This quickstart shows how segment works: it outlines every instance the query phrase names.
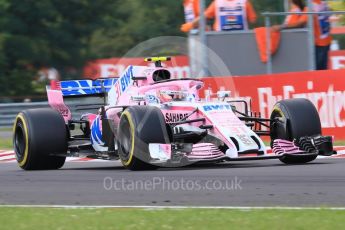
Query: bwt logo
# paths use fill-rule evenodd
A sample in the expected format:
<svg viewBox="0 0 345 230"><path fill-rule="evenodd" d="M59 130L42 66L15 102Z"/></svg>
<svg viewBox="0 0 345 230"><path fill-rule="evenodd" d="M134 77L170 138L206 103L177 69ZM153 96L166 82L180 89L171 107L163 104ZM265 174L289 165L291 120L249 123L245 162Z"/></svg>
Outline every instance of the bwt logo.
<svg viewBox="0 0 345 230"><path fill-rule="evenodd" d="M229 110L233 109L231 107L231 105L205 105L204 104L203 109L205 112L215 110Z"/></svg>
<svg viewBox="0 0 345 230"><path fill-rule="evenodd" d="M133 74L133 66L129 66L127 70L122 76L120 79L121 88L121 92L123 92L127 89L130 84L132 80Z"/></svg>

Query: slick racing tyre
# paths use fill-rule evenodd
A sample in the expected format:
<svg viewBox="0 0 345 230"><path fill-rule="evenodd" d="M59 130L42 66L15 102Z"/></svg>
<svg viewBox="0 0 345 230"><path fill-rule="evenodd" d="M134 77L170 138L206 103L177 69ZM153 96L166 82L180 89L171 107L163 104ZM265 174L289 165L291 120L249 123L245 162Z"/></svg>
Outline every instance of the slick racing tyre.
<svg viewBox="0 0 345 230"><path fill-rule="evenodd" d="M160 143L165 144L170 142L168 131L162 112L158 108L149 106L133 106L126 109L122 114L120 120L117 137L118 141L119 156L122 163L125 167L131 170L145 170L156 169L157 167L149 163L150 162L149 143Z"/></svg>
<svg viewBox="0 0 345 230"><path fill-rule="evenodd" d="M296 138L297 140L302 137L309 136L321 135L321 124L319 116L317 111L314 105L310 101L306 99L299 98L297 99L289 99L280 101L275 105L270 118L272 120L277 120L271 123L270 131L271 141L271 147L274 140L277 139L282 139L292 141ZM317 157L316 155L306 156L291 155L287 155L280 158L281 161L287 164L299 164L306 163L312 161Z"/></svg>
<svg viewBox="0 0 345 230"><path fill-rule="evenodd" d="M63 117L55 110L48 108L42 108L38 109L33 109L25 110L18 114L15 121L14 126L13 144L17 161L20 167L25 170L30 170L59 169L64 165L67 151L67 129Z"/></svg>

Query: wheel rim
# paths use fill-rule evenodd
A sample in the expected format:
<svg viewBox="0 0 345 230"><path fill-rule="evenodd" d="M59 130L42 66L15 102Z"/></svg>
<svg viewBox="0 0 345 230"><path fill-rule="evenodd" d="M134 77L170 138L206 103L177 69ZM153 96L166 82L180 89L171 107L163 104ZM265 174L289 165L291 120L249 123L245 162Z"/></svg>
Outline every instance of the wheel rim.
<svg viewBox="0 0 345 230"><path fill-rule="evenodd" d="M130 125L128 121L128 119L123 119L123 120L120 125L119 145L120 150L120 154L119 154L122 161L127 162L129 159L132 146L132 136L130 132Z"/></svg>
<svg viewBox="0 0 345 230"><path fill-rule="evenodd" d="M271 142L270 140L270 145L273 149L273 141L276 139L292 140L288 137L290 136L289 131L287 120L283 113L280 109L274 109L271 114L270 119L272 120L276 118L280 118L280 121L278 121L273 123L271 122L270 132L270 136Z"/></svg>
<svg viewBox="0 0 345 230"><path fill-rule="evenodd" d="M25 149L27 144L21 121L20 123L19 121L15 130L14 138L13 142L15 152L17 159L19 162L22 161L25 153Z"/></svg>

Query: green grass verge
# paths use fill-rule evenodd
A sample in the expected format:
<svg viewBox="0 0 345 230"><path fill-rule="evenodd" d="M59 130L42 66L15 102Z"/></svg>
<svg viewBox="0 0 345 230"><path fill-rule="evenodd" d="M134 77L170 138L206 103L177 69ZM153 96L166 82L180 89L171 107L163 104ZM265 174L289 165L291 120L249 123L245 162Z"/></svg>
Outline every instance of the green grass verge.
<svg viewBox="0 0 345 230"><path fill-rule="evenodd" d="M345 140L339 140L334 142L334 146L345 146Z"/></svg>
<svg viewBox="0 0 345 230"><path fill-rule="evenodd" d="M2 230L9 229L14 229L18 230L23 229L59 229L63 230L111 229L210 229L303 229L342 229L345 217L345 211L323 210L279 210L275 209L269 210L232 210L210 209L189 209L171 210L167 209L159 210L146 210L130 208L84 209L37 208L0 208L0 221Z"/></svg>
<svg viewBox="0 0 345 230"><path fill-rule="evenodd" d="M12 139L11 137L7 137L8 135L8 134L4 135L0 135L0 150L9 150L13 149L12 143ZM12 133L12 130L14 130L10 127L0 127L0 132Z"/></svg>
<svg viewBox="0 0 345 230"><path fill-rule="evenodd" d="M0 150L9 150L13 149L12 140L11 138L1 138L0 141Z"/></svg>
<svg viewBox="0 0 345 230"><path fill-rule="evenodd" d="M0 127L0 132L5 131L11 131L14 129L11 127Z"/></svg>

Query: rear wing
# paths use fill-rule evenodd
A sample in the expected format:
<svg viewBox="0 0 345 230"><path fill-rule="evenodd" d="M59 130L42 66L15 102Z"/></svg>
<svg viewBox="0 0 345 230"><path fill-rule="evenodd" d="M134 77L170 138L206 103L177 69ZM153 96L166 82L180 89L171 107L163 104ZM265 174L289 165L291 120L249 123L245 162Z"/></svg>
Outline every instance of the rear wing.
<svg viewBox="0 0 345 230"><path fill-rule="evenodd" d="M49 105L54 109L58 111L63 117L66 123L67 122L72 119L72 114L69 106L65 105L64 98L73 97L91 97L93 96L104 97L104 101L106 95L117 81L117 78L107 78L109 79L85 80L74 80L57 82L52 81L50 85L47 88L47 93ZM97 109L100 105L104 105L104 103L100 104L91 103L85 104L74 104L75 108L75 111L82 110Z"/></svg>
<svg viewBox="0 0 345 230"><path fill-rule="evenodd" d="M63 97L82 96L100 95L99 96L103 95L109 91L113 85L117 82L118 78L107 78L107 79L85 80L73 80L56 82L51 85L50 89L53 90L60 90L62 94Z"/></svg>

